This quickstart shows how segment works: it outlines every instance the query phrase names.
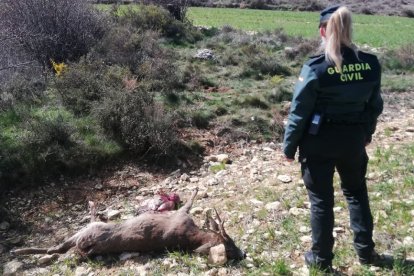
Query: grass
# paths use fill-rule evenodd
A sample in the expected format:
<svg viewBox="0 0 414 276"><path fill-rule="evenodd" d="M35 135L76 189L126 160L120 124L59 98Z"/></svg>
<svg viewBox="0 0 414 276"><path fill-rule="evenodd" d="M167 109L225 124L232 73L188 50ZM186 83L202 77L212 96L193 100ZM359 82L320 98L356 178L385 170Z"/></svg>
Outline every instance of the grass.
<svg viewBox="0 0 414 276"><path fill-rule="evenodd" d="M226 25L232 26L239 29L251 31L258 31L273 30L277 28L282 28L288 35L301 36L309 38L314 38L318 36L317 23L319 19L319 13L315 12L297 12L281 11L229 9L221 8L203 8L193 7L189 9L188 16L191 21L196 25L218 27ZM405 44L414 40L414 33L411 31L414 27L414 23L412 19L400 17L390 16L354 15L354 26L355 42L360 45L367 44L373 47L386 47L394 48Z"/></svg>
<svg viewBox="0 0 414 276"><path fill-rule="evenodd" d="M225 170L226 166L225 163L221 163L217 164L210 166L210 170L214 173L216 173L220 171Z"/></svg>
<svg viewBox="0 0 414 276"><path fill-rule="evenodd" d="M398 92L413 91L414 89L414 79L412 75L413 74L384 74L382 80L382 87L383 91L394 92Z"/></svg>

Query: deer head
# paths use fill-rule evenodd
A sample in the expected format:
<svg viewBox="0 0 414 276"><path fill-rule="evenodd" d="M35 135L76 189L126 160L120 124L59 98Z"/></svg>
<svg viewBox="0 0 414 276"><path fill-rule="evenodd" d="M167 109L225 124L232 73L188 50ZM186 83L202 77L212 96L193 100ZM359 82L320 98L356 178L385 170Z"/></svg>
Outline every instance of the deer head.
<svg viewBox="0 0 414 276"><path fill-rule="evenodd" d="M217 218L218 224L211 216L210 212L207 212L206 217L207 230L215 234L217 238L218 242L213 243L208 243L195 250L200 253L211 253L210 248L223 243L227 259L237 260L241 260L246 258L246 254L236 246L234 242L226 232L224 228L224 221L222 221L216 209L214 209Z"/></svg>

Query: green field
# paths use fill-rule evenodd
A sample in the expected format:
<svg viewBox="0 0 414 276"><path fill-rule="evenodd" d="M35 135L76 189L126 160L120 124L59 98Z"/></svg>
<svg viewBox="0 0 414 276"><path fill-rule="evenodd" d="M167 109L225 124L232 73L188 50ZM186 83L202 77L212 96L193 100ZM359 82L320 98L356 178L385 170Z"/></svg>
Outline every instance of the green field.
<svg viewBox="0 0 414 276"><path fill-rule="evenodd" d="M319 17L319 13L315 12L297 12L281 11L238 9L212 8L198 8L194 7L189 9L188 16L194 25L209 26L220 27L224 25L229 25L244 30L257 31L272 30L278 28L282 28L290 35L299 35L310 38L317 37L318 33L317 28ZM381 47L394 48L414 41L414 20L402 17L386 16L354 15L354 30L355 42L359 45L367 44L373 47Z"/></svg>

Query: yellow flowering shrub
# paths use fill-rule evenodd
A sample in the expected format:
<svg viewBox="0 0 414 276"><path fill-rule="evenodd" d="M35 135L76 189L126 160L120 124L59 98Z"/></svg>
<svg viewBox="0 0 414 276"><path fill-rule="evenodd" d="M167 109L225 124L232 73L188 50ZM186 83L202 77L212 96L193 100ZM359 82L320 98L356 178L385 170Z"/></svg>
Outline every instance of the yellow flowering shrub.
<svg viewBox="0 0 414 276"><path fill-rule="evenodd" d="M58 76L62 76L60 75L64 72L67 67L67 66L64 62L58 63L57 63L53 60L51 59L52 66L55 71L55 75Z"/></svg>

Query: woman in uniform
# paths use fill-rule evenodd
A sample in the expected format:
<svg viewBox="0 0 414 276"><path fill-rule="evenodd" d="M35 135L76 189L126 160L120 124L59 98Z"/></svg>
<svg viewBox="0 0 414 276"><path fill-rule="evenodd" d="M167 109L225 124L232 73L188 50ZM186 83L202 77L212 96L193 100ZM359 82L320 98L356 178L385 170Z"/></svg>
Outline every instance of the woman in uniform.
<svg viewBox="0 0 414 276"><path fill-rule="evenodd" d="M315 265L325 270L330 269L332 264L334 239L332 233L334 225L334 199L333 176L336 168L341 180L341 187L348 204L351 227L354 233L354 246L361 264L376 264L382 260L382 256L378 255L374 250L375 245L372 238L373 228L373 221L370 209L365 177L368 161L365 146L370 143L376 126L377 118L383 111L383 101L380 94L381 68L376 56L359 51L352 42L352 27L351 14L347 7L336 5L322 11L320 19L319 31L322 39L321 54L311 58L303 67L296 85L284 137L283 151L288 161L292 161L298 148L302 175L311 204L312 248L305 255L305 261L308 266Z"/></svg>

